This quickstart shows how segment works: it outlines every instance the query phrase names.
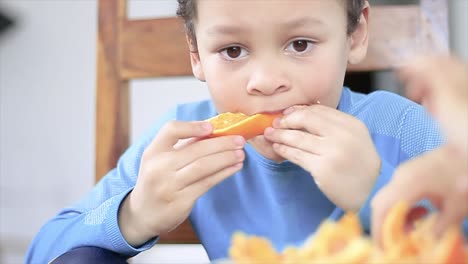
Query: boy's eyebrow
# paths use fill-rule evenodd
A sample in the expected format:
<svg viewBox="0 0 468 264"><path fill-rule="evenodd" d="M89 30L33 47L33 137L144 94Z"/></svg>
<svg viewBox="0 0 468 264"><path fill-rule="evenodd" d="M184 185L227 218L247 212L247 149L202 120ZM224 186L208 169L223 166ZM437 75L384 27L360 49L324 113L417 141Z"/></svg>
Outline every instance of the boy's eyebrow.
<svg viewBox="0 0 468 264"><path fill-rule="evenodd" d="M309 17L303 17L296 19L288 21L287 21L284 23L282 23L281 27L288 28L298 27L309 26L313 26L322 25L324 24L323 21L317 18Z"/></svg>
<svg viewBox="0 0 468 264"><path fill-rule="evenodd" d="M225 35L229 35L238 33L242 31L242 29L238 27L233 26L221 25L217 25L208 29L207 32L210 35L214 35L218 34Z"/></svg>
<svg viewBox="0 0 468 264"><path fill-rule="evenodd" d="M281 28L288 29L296 27L313 26L322 25L324 24L322 20L316 18L306 17L301 17L303 18L296 19L279 24ZM222 25L217 25L208 29L207 32L210 35L215 35L219 34L222 35L226 35L237 34L243 31L245 31L244 29L236 26Z"/></svg>

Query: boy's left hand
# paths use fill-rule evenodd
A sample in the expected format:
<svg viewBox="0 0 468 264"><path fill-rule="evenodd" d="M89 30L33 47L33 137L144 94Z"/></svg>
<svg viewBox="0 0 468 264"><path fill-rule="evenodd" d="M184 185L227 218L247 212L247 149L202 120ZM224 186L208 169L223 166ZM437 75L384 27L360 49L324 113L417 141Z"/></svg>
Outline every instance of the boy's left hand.
<svg viewBox="0 0 468 264"><path fill-rule="evenodd" d="M318 186L331 201L344 210L358 210L366 201L379 174L381 162L367 128L359 119L335 109L321 105L312 105L304 107L295 106L286 110L282 118L274 122L273 128L268 128L265 132L265 138L273 142L273 149L279 155L300 166L311 173Z"/></svg>

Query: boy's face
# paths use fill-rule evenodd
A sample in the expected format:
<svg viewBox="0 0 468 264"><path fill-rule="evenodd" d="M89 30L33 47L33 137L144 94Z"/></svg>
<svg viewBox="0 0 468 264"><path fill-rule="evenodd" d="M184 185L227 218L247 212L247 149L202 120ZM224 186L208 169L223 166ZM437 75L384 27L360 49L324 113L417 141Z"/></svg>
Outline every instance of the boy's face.
<svg viewBox="0 0 468 264"><path fill-rule="evenodd" d="M196 77L207 82L213 101L219 112L242 112L249 115L256 113L280 111L294 105L308 105L318 103L336 108L338 104L348 61L357 62L367 46L367 41L363 44L346 33L347 25L346 8L343 1L335 0L251 0L247 1L231 0L198 0L197 5L197 18L195 25L198 52L191 55L193 71ZM367 33L358 28L358 34L367 40Z"/></svg>

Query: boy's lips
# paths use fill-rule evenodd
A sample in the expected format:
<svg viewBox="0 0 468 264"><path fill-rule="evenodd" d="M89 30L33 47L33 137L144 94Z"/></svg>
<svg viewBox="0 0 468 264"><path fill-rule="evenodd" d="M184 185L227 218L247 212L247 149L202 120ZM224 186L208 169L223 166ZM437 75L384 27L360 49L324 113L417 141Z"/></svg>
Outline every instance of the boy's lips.
<svg viewBox="0 0 468 264"><path fill-rule="evenodd" d="M279 114L283 113L284 110L288 108L285 108L280 110L266 111L260 112L258 113L267 114Z"/></svg>
<svg viewBox="0 0 468 264"><path fill-rule="evenodd" d="M270 110L266 110L255 112L253 113L256 114L271 114L273 115L278 114L282 114L285 110L289 108L290 107L285 107L287 108L282 108Z"/></svg>
<svg viewBox="0 0 468 264"><path fill-rule="evenodd" d="M254 112L253 114L281 114L286 110L290 108L303 108L309 106L306 104L295 104L297 105L293 105L283 108L282 108L271 110L266 110Z"/></svg>

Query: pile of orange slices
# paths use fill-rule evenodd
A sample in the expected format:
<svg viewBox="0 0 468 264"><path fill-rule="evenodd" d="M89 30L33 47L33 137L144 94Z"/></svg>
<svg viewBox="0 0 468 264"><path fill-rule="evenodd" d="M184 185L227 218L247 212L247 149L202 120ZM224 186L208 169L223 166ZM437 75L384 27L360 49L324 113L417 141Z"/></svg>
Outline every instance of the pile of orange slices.
<svg viewBox="0 0 468 264"><path fill-rule="evenodd" d="M468 248L465 244L461 228L452 227L440 238L436 238L431 231L435 219L434 215L417 221L413 229L405 231L405 224L410 208L407 203L401 202L390 211L384 223L382 238L382 247L377 246L371 239L363 234L357 215L348 212L339 222L327 220L322 223L315 234L301 247L288 247L282 252L277 252L268 239L255 236L248 236L242 233L235 233L232 238L232 243L229 253L230 259L235 263L261 263L282 264L305 263L409 263L445 263L468 264Z"/></svg>

